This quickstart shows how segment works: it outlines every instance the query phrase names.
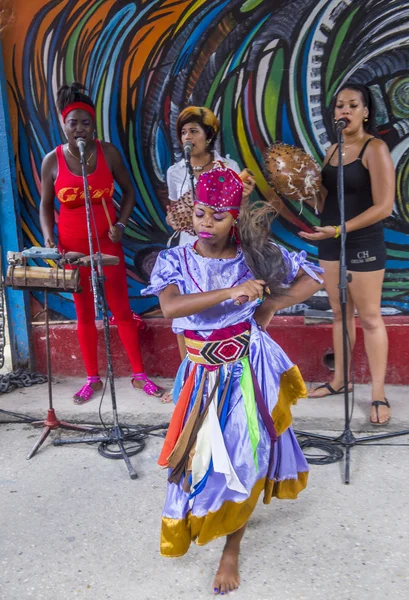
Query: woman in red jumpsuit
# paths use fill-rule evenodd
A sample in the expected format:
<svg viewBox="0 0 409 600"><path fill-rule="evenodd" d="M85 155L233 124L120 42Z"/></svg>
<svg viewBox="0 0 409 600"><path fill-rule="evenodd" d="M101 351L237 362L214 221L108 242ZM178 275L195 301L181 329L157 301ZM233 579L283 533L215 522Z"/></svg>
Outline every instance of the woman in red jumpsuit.
<svg viewBox="0 0 409 600"><path fill-rule="evenodd" d="M115 319L120 337L128 355L133 373L131 382L135 388L142 389L149 395L161 397L164 391L148 379L144 371L138 336L138 331L129 303L125 263L121 242L125 227L134 207L135 195L130 178L118 150L110 143L102 142L95 138L95 108L90 98L83 93L84 87L76 82L68 86L62 86L57 93L57 106L61 114L68 143L59 146L45 157L42 164L42 191L40 209L40 221L46 247L54 245L54 197L61 201L58 222L58 245L60 250L81 252L89 256L89 251L83 182L79 152L76 140L81 137L85 142L85 159L93 211L95 219L92 224L94 251L97 251L97 235L102 253L120 257L119 266L104 266L106 296L109 308ZM103 385L98 373L97 334L94 312L93 294L89 283L90 268L80 267L82 292L74 295L78 324L78 336L87 374L87 382L74 396L74 403L81 404L90 400L95 392L101 390ZM118 184L122 192L121 206L118 219L113 205L114 181ZM110 227L106 211L114 225Z"/></svg>

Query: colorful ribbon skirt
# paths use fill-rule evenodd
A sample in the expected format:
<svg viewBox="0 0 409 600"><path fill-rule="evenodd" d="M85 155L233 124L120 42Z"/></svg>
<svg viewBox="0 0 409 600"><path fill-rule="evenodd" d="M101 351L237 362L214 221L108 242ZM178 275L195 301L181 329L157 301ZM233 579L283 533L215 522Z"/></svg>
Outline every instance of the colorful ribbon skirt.
<svg viewBox="0 0 409 600"><path fill-rule="evenodd" d="M159 460L160 465L168 468L168 495L162 522L161 553L168 556L179 556L186 551L192 539L202 543L237 530L247 521L261 491L265 489L265 501L269 502L273 495L278 495L284 490L283 497L294 497L306 484L307 467L301 451L297 452L297 462L290 458L296 473L290 473L292 481L277 483L282 463L282 444L277 444L277 431L254 368L250 360L250 342L254 343L254 336L266 336L271 344L275 343L264 333L252 330L249 323L241 323L233 327L216 330L206 339L190 331L185 331L187 358L180 368L175 385L176 405ZM283 373L273 373L279 390L281 374L289 379L283 383L283 397L279 398L277 416L281 434L291 421L289 405L306 392L298 371L285 356ZM292 454L295 437L292 432L285 443ZM298 483L298 470L306 471Z"/></svg>

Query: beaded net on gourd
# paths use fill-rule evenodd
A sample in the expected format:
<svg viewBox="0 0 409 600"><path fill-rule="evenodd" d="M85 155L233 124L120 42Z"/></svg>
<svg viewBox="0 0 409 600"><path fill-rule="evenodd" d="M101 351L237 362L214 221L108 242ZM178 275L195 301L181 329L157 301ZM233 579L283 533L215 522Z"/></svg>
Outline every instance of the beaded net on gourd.
<svg viewBox="0 0 409 600"><path fill-rule="evenodd" d="M282 143L275 143L268 148L264 156L264 164L267 178L269 183L279 196L292 200L300 202L301 206L304 201L309 200L313 200L316 206L320 189L321 177L319 164L301 148Z"/></svg>
<svg viewBox="0 0 409 600"><path fill-rule="evenodd" d="M171 221L173 227L178 231L184 231L191 235L195 235L192 219L193 213L193 203L191 190L190 190L185 193L175 202L171 203L169 220Z"/></svg>

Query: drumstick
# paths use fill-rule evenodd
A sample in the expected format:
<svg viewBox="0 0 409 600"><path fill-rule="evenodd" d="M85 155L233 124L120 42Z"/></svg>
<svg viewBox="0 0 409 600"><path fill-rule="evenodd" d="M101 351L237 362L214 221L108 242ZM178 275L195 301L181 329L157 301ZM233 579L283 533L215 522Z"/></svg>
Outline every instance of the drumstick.
<svg viewBox="0 0 409 600"><path fill-rule="evenodd" d="M103 208L107 218L109 225L110 228L112 228L112 223L106 204L104 198L102 198L102 202Z"/></svg>
<svg viewBox="0 0 409 600"><path fill-rule="evenodd" d="M234 305L236 306L240 306L248 302L249 298L248 296L244 295L242 295L234 301Z"/></svg>

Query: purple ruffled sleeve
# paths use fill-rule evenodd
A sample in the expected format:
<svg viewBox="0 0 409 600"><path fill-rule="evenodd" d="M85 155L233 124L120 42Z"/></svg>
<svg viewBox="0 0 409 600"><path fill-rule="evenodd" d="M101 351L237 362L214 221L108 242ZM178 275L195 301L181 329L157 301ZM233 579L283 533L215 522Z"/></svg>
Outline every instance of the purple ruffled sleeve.
<svg viewBox="0 0 409 600"><path fill-rule="evenodd" d="M319 283L323 283L323 279L318 275L321 274L325 271L317 265L307 259L307 254L305 251L297 252L290 252L283 247L279 246L284 258L288 270L288 274L284 282L286 284L292 283L298 273L300 268L307 274Z"/></svg>
<svg viewBox="0 0 409 600"><path fill-rule="evenodd" d="M141 296L157 295L168 286L173 284L178 286L180 292L185 293L184 284L184 279L181 271L180 262L180 258L176 249L162 250L157 257L150 279L150 285L141 291Z"/></svg>

